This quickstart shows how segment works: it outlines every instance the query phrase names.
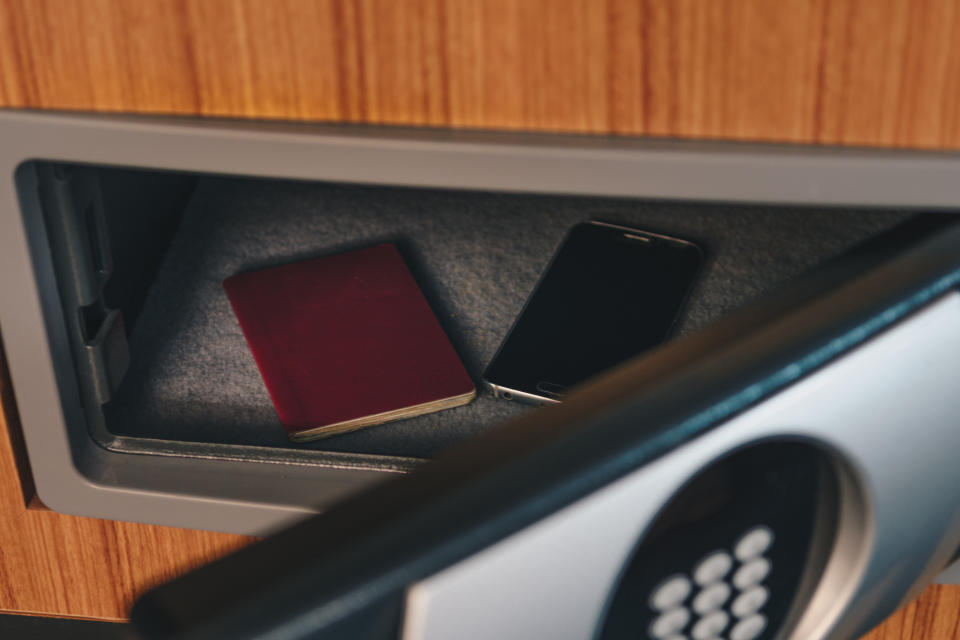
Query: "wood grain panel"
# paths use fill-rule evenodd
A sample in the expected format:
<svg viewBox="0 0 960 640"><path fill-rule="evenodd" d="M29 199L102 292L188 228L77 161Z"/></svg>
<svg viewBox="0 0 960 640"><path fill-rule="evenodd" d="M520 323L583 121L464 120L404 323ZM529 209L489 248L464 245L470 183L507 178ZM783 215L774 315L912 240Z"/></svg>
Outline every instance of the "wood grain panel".
<svg viewBox="0 0 960 640"><path fill-rule="evenodd" d="M479 0L185 0L157 2L150 0L0 0L0 106L371 122L376 123L945 148L960 148L960 6L952 0Z"/></svg>
<svg viewBox="0 0 960 640"><path fill-rule="evenodd" d="M957 640L960 636L960 586L931 585L920 597L903 607L870 633L862 640Z"/></svg>
<svg viewBox="0 0 960 640"><path fill-rule="evenodd" d="M152 586L214 559L253 540L246 537L62 515L54 512L27 508L18 473L17 436L18 425L12 405L8 378L0 355L0 391L5 412L0 414L0 611L117 620L123 619L136 596ZM18 468L26 472L22 457Z"/></svg>

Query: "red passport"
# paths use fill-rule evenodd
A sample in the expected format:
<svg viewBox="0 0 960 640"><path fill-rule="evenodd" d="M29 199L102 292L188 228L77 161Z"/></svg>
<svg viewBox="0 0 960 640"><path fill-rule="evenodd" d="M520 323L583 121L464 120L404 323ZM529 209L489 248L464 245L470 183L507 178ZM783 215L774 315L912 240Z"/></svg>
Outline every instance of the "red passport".
<svg viewBox="0 0 960 640"><path fill-rule="evenodd" d="M389 244L233 276L222 283L290 440L301 442L466 404L475 397L475 387L396 247Z"/></svg>

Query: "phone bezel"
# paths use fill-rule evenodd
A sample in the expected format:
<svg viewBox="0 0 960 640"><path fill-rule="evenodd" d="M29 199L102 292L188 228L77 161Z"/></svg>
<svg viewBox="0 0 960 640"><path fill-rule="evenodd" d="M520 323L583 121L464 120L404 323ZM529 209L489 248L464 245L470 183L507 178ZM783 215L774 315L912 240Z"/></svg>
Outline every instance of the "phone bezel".
<svg viewBox="0 0 960 640"><path fill-rule="evenodd" d="M490 378L489 373L509 342L517 326L523 317L530 303L535 297L553 268L554 264L575 231L583 225L593 225L615 230L632 239L654 239L682 245L696 250L698 258L697 266L689 280L665 335L664 342L669 340L676 328L678 321L703 268L704 254L702 247L690 240L603 221L591 219L573 226L567 232L538 279L497 350L485 369L481 379L483 387L489 390L494 397L534 404L558 404L563 399L551 397L538 389L518 389L498 383Z"/></svg>

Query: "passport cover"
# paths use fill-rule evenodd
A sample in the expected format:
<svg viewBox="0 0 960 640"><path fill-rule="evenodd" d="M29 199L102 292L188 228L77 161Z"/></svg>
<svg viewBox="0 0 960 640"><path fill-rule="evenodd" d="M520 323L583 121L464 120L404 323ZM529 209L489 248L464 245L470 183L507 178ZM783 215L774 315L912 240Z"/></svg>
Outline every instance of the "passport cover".
<svg viewBox="0 0 960 640"><path fill-rule="evenodd" d="M466 404L475 397L475 387L395 245L383 245L232 276L222 283L280 418L291 440L301 442Z"/></svg>

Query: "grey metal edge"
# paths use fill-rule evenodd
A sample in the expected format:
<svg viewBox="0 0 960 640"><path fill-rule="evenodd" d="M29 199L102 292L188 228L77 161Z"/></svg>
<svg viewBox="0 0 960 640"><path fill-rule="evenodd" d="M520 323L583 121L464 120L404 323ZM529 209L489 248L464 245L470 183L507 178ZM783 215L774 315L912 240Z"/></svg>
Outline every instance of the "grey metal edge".
<svg viewBox="0 0 960 640"><path fill-rule="evenodd" d="M282 462L190 458L109 451L69 424L83 423L63 325L59 318L50 255L44 254L42 220L31 210L36 204L28 188L17 194L14 174L24 161L37 159L209 173L399 185L530 192L719 201L945 208L960 204L960 154L950 153L634 139L593 136L503 133L163 117L107 116L0 110L0 322L16 400L39 495L51 507L61 512L186 527L258 534L315 511L306 500L317 495L313 465ZM342 484L328 487L321 498L328 501L390 474L350 466L341 470Z"/></svg>

